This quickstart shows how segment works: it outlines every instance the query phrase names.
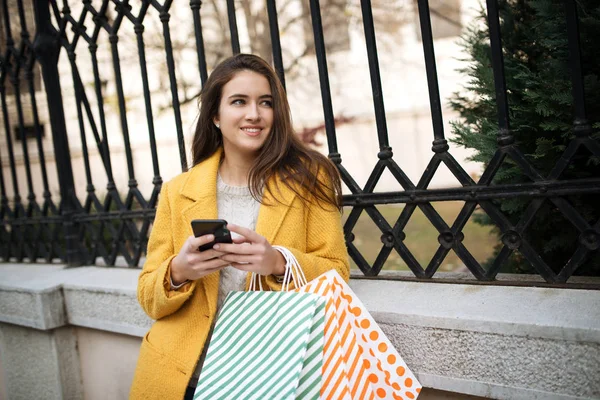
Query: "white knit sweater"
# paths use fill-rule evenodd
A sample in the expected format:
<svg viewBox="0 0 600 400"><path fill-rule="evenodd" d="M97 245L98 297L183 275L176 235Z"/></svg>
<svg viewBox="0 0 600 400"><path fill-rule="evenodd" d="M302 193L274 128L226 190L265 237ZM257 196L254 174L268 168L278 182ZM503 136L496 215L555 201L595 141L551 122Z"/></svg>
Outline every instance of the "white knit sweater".
<svg viewBox="0 0 600 400"><path fill-rule="evenodd" d="M217 181L217 195L218 217L234 224L253 230L255 229L260 205L251 195L248 187L231 186L225 183L219 175ZM230 291L239 291L244 290L247 272L239 270L230 266L228 266L221 270L219 288L217 307L218 312L223 304L226 297ZM231 233L233 237L237 234Z"/></svg>

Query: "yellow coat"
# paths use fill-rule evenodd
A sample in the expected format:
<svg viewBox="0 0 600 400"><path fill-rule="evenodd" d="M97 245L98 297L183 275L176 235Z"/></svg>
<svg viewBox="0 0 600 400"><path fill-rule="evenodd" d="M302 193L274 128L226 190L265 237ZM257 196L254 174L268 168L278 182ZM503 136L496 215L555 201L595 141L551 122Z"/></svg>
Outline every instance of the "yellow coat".
<svg viewBox="0 0 600 400"><path fill-rule="evenodd" d="M221 151L217 151L213 156L163 185L149 242L147 258L139 278L137 293L138 299L145 312L156 321L143 340L130 394L130 399L174 399L181 400L205 343L216 312L219 280L219 271L190 283L176 291L169 291L169 263L192 233L190 221L194 219L217 219L216 182ZM309 281L327 271L335 268L345 280L349 278L349 262L341 227L340 212L332 207L325 209L317 204L306 204L283 184L278 183L280 204L265 193L264 197L268 205L261 205L255 230L272 244L286 247L295 255ZM272 290L282 289L272 275L262 281Z"/></svg>

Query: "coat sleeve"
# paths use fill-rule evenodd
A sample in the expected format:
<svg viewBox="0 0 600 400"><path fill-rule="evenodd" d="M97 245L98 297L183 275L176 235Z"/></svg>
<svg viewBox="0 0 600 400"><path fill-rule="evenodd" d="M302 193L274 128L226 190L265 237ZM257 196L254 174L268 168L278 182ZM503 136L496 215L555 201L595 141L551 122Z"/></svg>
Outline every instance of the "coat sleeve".
<svg viewBox="0 0 600 400"><path fill-rule="evenodd" d="M307 281L311 281L320 275L330 270L335 269L345 281L349 281L350 271L349 259L345 243L341 220L341 213L335 206L312 203L308 206L306 221L306 252L298 249L287 247L296 258L306 277ZM266 282L271 290L281 290L281 285L273 275L266 277Z"/></svg>
<svg viewBox="0 0 600 400"><path fill-rule="evenodd" d="M149 316L156 320L174 313L190 298L196 285L195 281L189 283L177 290L170 290L170 262L176 255L178 249L174 249L172 233L172 217L169 200L168 184L164 183L162 187L154 221L148 244L146 261L138 280L137 295L140 305Z"/></svg>

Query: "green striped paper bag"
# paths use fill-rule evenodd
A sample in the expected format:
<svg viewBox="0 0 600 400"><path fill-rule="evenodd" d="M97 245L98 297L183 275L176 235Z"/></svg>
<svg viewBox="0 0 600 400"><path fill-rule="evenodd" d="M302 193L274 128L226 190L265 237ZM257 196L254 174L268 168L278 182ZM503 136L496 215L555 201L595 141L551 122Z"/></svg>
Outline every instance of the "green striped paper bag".
<svg viewBox="0 0 600 400"><path fill-rule="evenodd" d="M205 399L217 400L222 399L318 399L320 394L323 356L323 336L325 316L325 300L320 296L308 293L251 291L247 292L230 292L218 317L194 396L194 400Z"/></svg>

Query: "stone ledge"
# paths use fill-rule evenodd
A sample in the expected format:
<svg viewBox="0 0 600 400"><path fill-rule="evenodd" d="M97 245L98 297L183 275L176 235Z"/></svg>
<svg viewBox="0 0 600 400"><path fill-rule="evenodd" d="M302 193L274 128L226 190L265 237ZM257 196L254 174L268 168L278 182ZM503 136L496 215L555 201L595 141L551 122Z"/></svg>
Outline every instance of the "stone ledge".
<svg viewBox="0 0 600 400"><path fill-rule="evenodd" d="M504 399L551 399L600 398L600 383L595 375L600 369L600 291L549 288L511 287L354 279L349 284L426 387L466 394ZM88 267L68 269L56 265L0 264L0 321L42 329L68 324L141 337L152 323L137 304L136 288L139 269ZM52 319L46 314L54 312Z"/></svg>
<svg viewBox="0 0 600 400"><path fill-rule="evenodd" d="M65 270L63 265L52 265L0 264L0 321L12 324L44 330L53 329L67 324L61 288Z"/></svg>
<svg viewBox="0 0 600 400"><path fill-rule="evenodd" d="M521 336L527 336L575 341L600 342L600 291L590 290L503 286L492 286L373 280L351 280L350 285L377 321L391 324L400 323L422 326ZM385 293L385 301L381 301L381 293Z"/></svg>
<svg viewBox="0 0 600 400"><path fill-rule="evenodd" d="M422 385L428 388L444 388L442 390L454 393L460 393L465 395L476 396L482 398L520 400L571 400L586 399L586 397L568 395L552 393L524 388L517 389L504 385L493 384L474 380L469 380L423 373L416 373L416 375ZM587 398L594 399L598 397Z"/></svg>
<svg viewBox="0 0 600 400"><path fill-rule="evenodd" d="M66 268L62 265L0 264L0 321L47 331L68 324L142 337L152 324L152 320L141 310L136 297L136 288L139 269L102 268L96 267Z"/></svg>
<svg viewBox="0 0 600 400"><path fill-rule="evenodd" d="M136 293L137 282L140 269L103 268L99 267L85 267L85 273L80 275L71 277L64 282L63 286L65 301L69 323L73 325L142 337L147 332L153 322L142 310L137 300Z"/></svg>
<svg viewBox="0 0 600 400"><path fill-rule="evenodd" d="M153 322L141 309L134 293L129 295L100 291L81 289L73 286L64 289L64 294L69 323L73 325L141 337L147 332Z"/></svg>

